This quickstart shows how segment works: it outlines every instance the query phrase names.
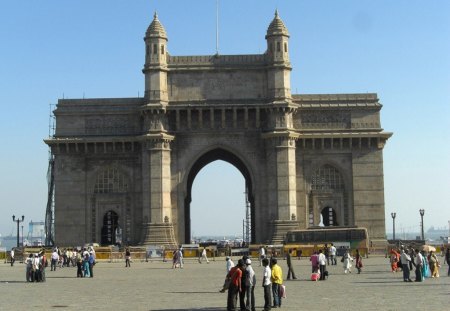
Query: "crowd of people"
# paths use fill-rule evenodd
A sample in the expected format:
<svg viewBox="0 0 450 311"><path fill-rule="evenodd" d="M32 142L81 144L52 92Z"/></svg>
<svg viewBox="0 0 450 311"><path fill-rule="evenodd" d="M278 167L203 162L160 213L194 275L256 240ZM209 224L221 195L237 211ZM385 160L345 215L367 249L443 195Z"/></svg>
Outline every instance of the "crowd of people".
<svg viewBox="0 0 450 311"><path fill-rule="evenodd" d="M237 304L239 299L239 310L255 311L256 306L254 289L257 284L256 274L253 268L251 259L244 255L240 260L239 258L236 267L230 257L226 257L226 267L227 271L224 284L220 292L225 292L228 288L227 305L227 310L237 310ZM261 284L264 290L264 310L268 310L281 307L282 298L285 297L285 288L283 284L282 268L278 265L276 256L271 258L263 258L261 261L263 267L262 276L263 276Z"/></svg>
<svg viewBox="0 0 450 311"><path fill-rule="evenodd" d="M440 276L439 269L441 265L435 251L431 250L429 252L425 250L420 250L417 248L402 246L398 249L390 249L389 259L391 267L391 271L394 273L402 271L404 282L410 282L414 281L410 278L411 271L415 271L415 282L422 282L428 278L437 278ZM447 249L445 257L446 262L450 265L450 256L449 249ZM450 276L450 267L447 275Z"/></svg>
<svg viewBox="0 0 450 311"><path fill-rule="evenodd" d="M95 258L95 251L93 247L91 247L80 249L75 248L71 249L65 249L61 250L56 246L52 251L50 258L50 271L56 271L57 267L61 268L66 267L77 267L77 277L94 277L94 272L93 268L96 263ZM45 282L46 278L46 269L48 266L48 261L44 250L42 250L38 253L31 253L24 261L26 268L26 281L31 282Z"/></svg>

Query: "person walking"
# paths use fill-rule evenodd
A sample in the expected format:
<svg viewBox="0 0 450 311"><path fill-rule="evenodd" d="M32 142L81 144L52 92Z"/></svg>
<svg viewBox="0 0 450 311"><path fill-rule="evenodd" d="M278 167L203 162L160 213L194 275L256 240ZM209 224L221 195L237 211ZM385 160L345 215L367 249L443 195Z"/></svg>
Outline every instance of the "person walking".
<svg viewBox="0 0 450 311"><path fill-rule="evenodd" d="M131 267L130 263L131 257L131 253L129 248L126 248L125 253L125 265L126 263L125 267Z"/></svg>
<svg viewBox="0 0 450 311"><path fill-rule="evenodd" d="M229 284L230 280L228 277L230 270L234 267L234 263L230 257L228 255L226 258L226 277L222 288L219 292L223 293L229 288Z"/></svg>
<svg viewBox="0 0 450 311"><path fill-rule="evenodd" d="M95 254L94 252L90 252L89 254L88 261L89 273L89 277L92 278L94 277L94 273L93 270L95 263Z"/></svg>
<svg viewBox="0 0 450 311"><path fill-rule="evenodd" d="M201 251L201 256L200 256L198 261L200 262L198 263L202 263L203 260L207 260L206 261L209 265L209 259L208 261L207 255L206 248L203 248L202 253Z"/></svg>
<svg viewBox="0 0 450 311"><path fill-rule="evenodd" d="M361 273L363 265L362 262L362 256L360 254L359 250L356 250L355 261L355 265L357 269L359 275Z"/></svg>
<svg viewBox="0 0 450 311"><path fill-rule="evenodd" d="M350 254L348 249L347 249L341 261L343 262L344 273L347 274L347 273L351 273L351 270L353 259Z"/></svg>
<svg viewBox="0 0 450 311"><path fill-rule="evenodd" d="M267 311L271 309L271 270L269 266L269 261L266 257L262 260L263 270L263 277L262 284L264 295L264 311Z"/></svg>
<svg viewBox="0 0 450 311"><path fill-rule="evenodd" d="M247 259L246 262L247 267L246 268L246 302L245 306L247 311L255 311L255 296L254 291L256 283L256 276L254 271L251 265L251 259Z"/></svg>
<svg viewBox="0 0 450 311"><path fill-rule="evenodd" d="M272 284L273 306L273 308L277 308L281 307L280 286L281 288L282 282L282 271L281 267L277 264L277 260L276 258L272 258L271 280Z"/></svg>
<svg viewBox="0 0 450 311"><path fill-rule="evenodd" d="M292 279L297 279L293 268L291 254L292 256L292 249L289 249L289 250L286 256L286 260L288 268L287 280L290 280L292 275Z"/></svg>

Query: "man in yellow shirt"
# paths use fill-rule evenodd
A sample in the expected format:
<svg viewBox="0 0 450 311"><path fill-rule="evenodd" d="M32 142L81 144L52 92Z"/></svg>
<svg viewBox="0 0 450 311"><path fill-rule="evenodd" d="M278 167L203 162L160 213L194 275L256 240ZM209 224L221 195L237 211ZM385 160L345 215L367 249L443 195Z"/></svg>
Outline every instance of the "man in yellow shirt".
<svg viewBox="0 0 450 311"><path fill-rule="evenodd" d="M277 259L272 257L271 261L272 265L271 272L272 290L273 298L273 308L276 308L281 307L280 286L281 288L283 278L282 277L282 271L281 267L277 264Z"/></svg>

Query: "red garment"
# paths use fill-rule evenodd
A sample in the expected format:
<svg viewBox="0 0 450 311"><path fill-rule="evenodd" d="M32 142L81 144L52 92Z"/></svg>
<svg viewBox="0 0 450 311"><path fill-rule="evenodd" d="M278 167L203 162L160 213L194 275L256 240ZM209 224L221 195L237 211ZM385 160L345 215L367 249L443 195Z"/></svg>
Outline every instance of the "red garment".
<svg viewBox="0 0 450 311"><path fill-rule="evenodd" d="M242 271L239 267L235 266L236 267L231 268L229 274L230 279L231 277L231 283L237 287L239 287L239 282L242 276Z"/></svg>

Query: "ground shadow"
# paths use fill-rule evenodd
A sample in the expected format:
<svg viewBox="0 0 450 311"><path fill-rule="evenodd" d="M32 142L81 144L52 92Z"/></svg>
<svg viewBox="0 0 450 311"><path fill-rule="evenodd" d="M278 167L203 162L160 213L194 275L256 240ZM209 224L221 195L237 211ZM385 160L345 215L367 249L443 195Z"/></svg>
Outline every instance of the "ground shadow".
<svg viewBox="0 0 450 311"><path fill-rule="evenodd" d="M208 307L204 308L195 308L177 309L153 309L150 311L185 311L189 310L196 311L211 311L226 310L226 308L224 307Z"/></svg>
<svg viewBox="0 0 450 311"><path fill-rule="evenodd" d="M8 284L9 283L30 283L32 282L22 281L12 280L14 281L0 281L0 283Z"/></svg>
<svg viewBox="0 0 450 311"><path fill-rule="evenodd" d="M178 292L170 291L165 293L180 294L223 294L217 291L212 291L214 292L208 291L192 291L186 292L188 291L182 291ZM204 309L200 309L198 310L202 310Z"/></svg>

